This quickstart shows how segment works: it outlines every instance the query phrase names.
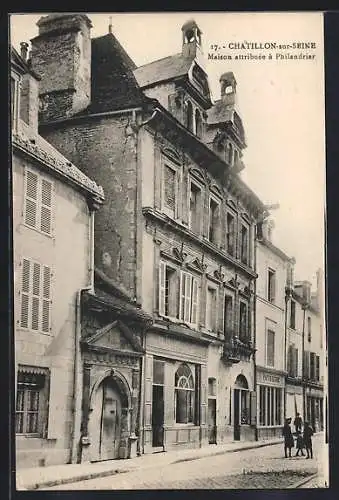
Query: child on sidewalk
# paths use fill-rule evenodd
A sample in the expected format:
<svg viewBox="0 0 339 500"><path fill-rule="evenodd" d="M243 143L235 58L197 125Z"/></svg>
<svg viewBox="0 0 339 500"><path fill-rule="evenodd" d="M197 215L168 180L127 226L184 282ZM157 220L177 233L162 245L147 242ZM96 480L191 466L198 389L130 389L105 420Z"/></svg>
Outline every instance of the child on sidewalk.
<svg viewBox="0 0 339 500"><path fill-rule="evenodd" d="M312 438L312 436L314 433L312 428L307 421L304 423L304 427L303 436L307 454L307 458L313 458Z"/></svg>
<svg viewBox="0 0 339 500"><path fill-rule="evenodd" d="M294 456L299 456L299 452L301 452L301 456L305 456L304 451L303 453L304 444L303 435L302 437L301 431L298 430L296 433L297 437L296 438L296 449L297 447L296 455Z"/></svg>

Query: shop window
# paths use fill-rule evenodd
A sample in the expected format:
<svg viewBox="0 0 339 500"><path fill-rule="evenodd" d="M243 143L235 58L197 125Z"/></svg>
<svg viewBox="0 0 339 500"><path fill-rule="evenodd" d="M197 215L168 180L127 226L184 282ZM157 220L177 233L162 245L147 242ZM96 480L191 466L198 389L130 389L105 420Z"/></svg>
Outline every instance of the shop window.
<svg viewBox="0 0 339 500"><path fill-rule="evenodd" d="M18 371L17 380L16 413L16 434L24 434L33 435L37 437L45 437L47 428L47 416L46 412L48 399L48 379L49 373L47 369L35 367L20 367Z"/></svg>
<svg viewBox="0 0 339 500"><path fill-rule="evenodd" d="M190 367L186 364L181 364L176 372L175 377L175 419L176 423L194 423L194 381L192 373Z"/></svg>
<svg viewBox="0 0 339 500"><path fill-rule="evenodd" d="M259 385L259 426L278 426L282 425L282 389L274 387Z"/></svg>

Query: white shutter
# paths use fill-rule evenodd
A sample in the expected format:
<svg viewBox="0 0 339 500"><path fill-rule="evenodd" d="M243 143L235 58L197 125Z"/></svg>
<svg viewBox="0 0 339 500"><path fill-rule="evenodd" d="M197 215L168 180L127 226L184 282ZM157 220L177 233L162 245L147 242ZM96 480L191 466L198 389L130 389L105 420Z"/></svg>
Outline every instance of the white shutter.
<svg viewBox="0 0 339 500"><path fill-rule="evenodd" d="M185 273L181 271L180 276L180 285L179 304L179 319L182 321L184 321L185 301Z"/></svg>
<svg viewBox="0 0 339 500"><path fill-rule="evenodd" d="M160 262L159 273L159 314L161 315L165 315L165 286L166 270L166 266L164 262Z"/></svg>
<svg viewBox="0 0 339 500"><path fill-rule="evenodd" d="M32 227L37 227L38 198L38 175L32 172L27 170L26 173L25 199L25 223Z"/></svg>
<svg viewBox="0 0 339 500"><path fill-rule="evenodd" d="M41 184L41 218L40 227L41 231L47 234L51 234L52 210L52 183L46 180L47 179L42 179Z"/></svg>
<svg viewBox="0 0 339 500"><path fill-rule="evenodd" d="M198 299L199 301L198 293L199 295L198 281L197 279L193 277L192 280L192 302L191 319L191 323L195 326L198 322Z"/></svg>
<svg viewBox="0 0 339 500"><path fill-rule="evenodd" d="M50 324L51 292L51 272L49 266L43 266L43 278L42 283L43 281L42 298L42 323L41 327L42 331L48 333L50 330Z"/></svg>
<svg viewBox="0 0 339 500"><path fill-rule="evenodd" d="M33 330L39 330L40 308L41 281L41 266L37 263L33 263L32 289L32 299L31 326Z"/></svg>
<svg viewBox="0 0 339 500"><path fill-rule="evenodd" d="M192 284L192 276L186 273L185 274L185 292L184 290L185 296L184 321L188 323L190 322L191 304Z"/></svg>
<svg viewBox="0 0 339 500"><path fill-rule="evenodd" d="M29 305L30 283L30 271L31 267L30 265L30 261L26 259L23 259L22 266L22 276L21 299L21 326L25 328L29 328Z"/></svg>

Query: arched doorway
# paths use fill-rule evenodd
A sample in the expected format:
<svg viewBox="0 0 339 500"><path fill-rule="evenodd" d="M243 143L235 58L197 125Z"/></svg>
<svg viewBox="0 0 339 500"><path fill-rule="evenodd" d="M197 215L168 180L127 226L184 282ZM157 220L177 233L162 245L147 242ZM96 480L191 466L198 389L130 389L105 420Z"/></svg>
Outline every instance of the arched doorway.
<svg viewBox="0 0 339 500"><path fill-rule="evenodd" d="M116 375L109 375L97 382L93 388L91 396L90 414L89 418L88 427L90 442L90 453L91 461L98 461L116 459L120 457L120 449L122 445L122 440L124 436L128 435L129 421L128 423L129 410L129 398L123 383Z"/></svg>
<svg viewBox="0 0 339 500"><path fill-rule="evenodd" d="M241 425L249 423L249 391L247 379L244 375L240 374L236 379L234 386L234 440L238 441L241 437Z"/></svg>

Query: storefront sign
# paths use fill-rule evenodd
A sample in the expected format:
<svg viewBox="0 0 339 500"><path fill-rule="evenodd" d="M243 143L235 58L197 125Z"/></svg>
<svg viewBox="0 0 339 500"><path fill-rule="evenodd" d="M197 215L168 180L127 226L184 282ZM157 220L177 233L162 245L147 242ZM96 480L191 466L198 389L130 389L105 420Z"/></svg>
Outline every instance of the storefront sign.
<svg viewBox="0 0 339 500"><path fill-rule="evenodd" d="M280 375L271 373L263 372L258 372L257 375L257 383L262 384L283 386L284 384L284 378Z"/></svg>

